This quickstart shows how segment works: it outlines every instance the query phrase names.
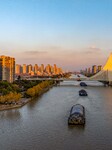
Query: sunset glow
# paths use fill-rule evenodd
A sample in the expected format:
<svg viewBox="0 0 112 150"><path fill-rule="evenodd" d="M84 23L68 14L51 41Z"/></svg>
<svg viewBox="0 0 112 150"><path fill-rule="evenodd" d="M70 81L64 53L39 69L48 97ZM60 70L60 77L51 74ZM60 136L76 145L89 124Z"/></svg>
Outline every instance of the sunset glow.
<svg viewBox="0 0 112 150"><path fill-rule="evenodd" d="M65 70L79 70L83 68L88 67L95 64L98 65L104 65L108 56L112 50L112 27L111 29L112 21L111 17L112 15L112 1L101 0L97 1L97 0L92 1L88 0L85 1L81 0L76 1L76 0L28 0L0 0L0 5L0 55L9 55L16 59L16 63L21 64L50 64L56 64L61 67Z"/></svg>

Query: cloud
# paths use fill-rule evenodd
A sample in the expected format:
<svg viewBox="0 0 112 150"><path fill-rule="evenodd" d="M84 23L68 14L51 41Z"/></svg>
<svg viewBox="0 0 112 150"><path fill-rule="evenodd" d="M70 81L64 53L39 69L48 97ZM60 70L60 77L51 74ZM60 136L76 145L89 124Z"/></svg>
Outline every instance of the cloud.
<svg viewBox="0 0 112 150"><path fill-rule="evenodd" d="M25 51L24 54L31 55L44 54L49 53L46 51Z"/></svg>
<svg viewBox="0 0 112 150"><path fill-rule="evenodd" d="M50 45L52 46L46 46L36 47L35 49L27 51L29 50L25 50L21 53L19 53L17 58L17 62L21 64L25 63L28 64L35 64L37 63L38 65L42 64L46 65L48 64L52 64L50 65L56 64L61 67L67 68L68 70L73 68L75 71L75 69L84 67L91 66L94 64L102 64L102 63L104 59L102 56L103 56L103 51L99 48L93 45L85 48L77 48L79 49L73 48L67 48L59 46L54 46Z"/></svg>
<svg viewBox="0 0 112 150"><path fill-rule="evenodd" d="M100 51L98 50L102 50L101 49L93 45L87 48L89 48L90 49Z"/></svg>
<svg viewBox="0 0 112 150"><path fill-rule="evenodd" d="M84 48L87 49L83 52L86 54L88 54L93 55L94 53L94 55L102 53L101 52L101 48L95 47L97 46L92 45L92 46L87 47L89 48Z"/></svg>

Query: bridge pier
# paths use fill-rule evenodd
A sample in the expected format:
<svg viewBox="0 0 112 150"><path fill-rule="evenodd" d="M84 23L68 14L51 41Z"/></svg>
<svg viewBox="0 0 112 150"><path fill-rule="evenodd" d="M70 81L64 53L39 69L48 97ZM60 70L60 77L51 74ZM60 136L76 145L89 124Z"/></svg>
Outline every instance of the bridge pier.
<svg viewBox="0 0 112 150"><path fill-rule="evenodd" d="M99 81L103 83L105 87L109 86L109 81Z"/></svg>
<svg viewBox="0 0 112 150"><path fill-rule="evenodd" d="M112 81L110 81L109 84L109 86L112 86Z"/></svg>
<svg viewBox="0 0 112 150"><path fill-rule="evenodd" d="M99 81L103 83L105 87L110 86L112 86L112 81Z"/></svg>
<svg viewBox="0 0 112 150"><path fill-rule="evenodd" d="M58 80L56 80L54 81L56 85L60 83L60 81Z"/></svg>
<svg viewBox="0 0 112 150"><path fill-rule="evenodd" d="M105 87L109 86L109 84L105 83L104 84Z"/></svg>

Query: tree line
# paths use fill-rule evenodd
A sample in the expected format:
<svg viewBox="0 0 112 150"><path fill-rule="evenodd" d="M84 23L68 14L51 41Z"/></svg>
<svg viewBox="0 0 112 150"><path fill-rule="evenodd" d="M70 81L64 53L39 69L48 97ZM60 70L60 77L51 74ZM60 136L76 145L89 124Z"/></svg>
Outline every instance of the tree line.
<svg viewBox="0 0 112 150"><path fill-rule="evenodd" d="M5 81L1 81L0 84L0 103L3 104L11 104L18 103L22 97L35 97L37 96L47 88L55 82L53 81L32 81L23 80L19 81L15 81L14 83L9 83Z"/></svg>

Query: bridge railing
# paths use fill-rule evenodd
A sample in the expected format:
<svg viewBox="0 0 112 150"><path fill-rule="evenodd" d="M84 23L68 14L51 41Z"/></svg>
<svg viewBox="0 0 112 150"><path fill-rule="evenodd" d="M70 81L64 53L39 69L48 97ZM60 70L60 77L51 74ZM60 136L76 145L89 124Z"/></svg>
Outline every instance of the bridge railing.
<svg viewBox="0 0 112 150"><path fill-rule="evenodd" d="M21 79L26 80L41 80L39 81L46 80L51 80L64 81L78 81L78 78L45 78L31 77L24 77ZM85 80L87 79L83 78L80 78L82 80L80 81Z"/></svg>

